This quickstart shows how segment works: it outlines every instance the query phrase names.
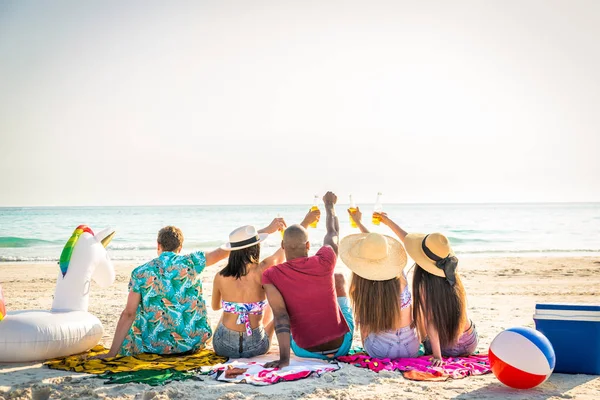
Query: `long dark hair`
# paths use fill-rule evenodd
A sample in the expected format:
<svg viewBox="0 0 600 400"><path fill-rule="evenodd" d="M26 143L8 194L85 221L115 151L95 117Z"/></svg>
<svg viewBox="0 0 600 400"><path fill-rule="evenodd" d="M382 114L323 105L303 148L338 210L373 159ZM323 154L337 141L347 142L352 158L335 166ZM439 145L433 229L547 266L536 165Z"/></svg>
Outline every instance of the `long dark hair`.
<svg viewBox="0 0 600 400"><path fill-rule="evenodd" d="M220 271L220 275L226 277L234 277L239 279L247 274L247 264L258 264L260 257L260 244L257 244L250 247L238 250L231 251L229 257L226 267Z"/></svg>
<svg viewBox="0 0 600 400"><path fill-rule="evenodd" d="M383 281L373 281L364 279L353 272L350 289L350 296L354 306L354 313L356 321L362 325L368 327L368 330L375 333L393 329L400 315L400 292L401 282L399 277Z"/></svg>
<svg viewBox="0 0 600 400"><path fill-rule="evenodd" d="M454 286L450 285L446 279L432 274L415 264L413 282L413 325L418 326L422 321L433 325L438 333L441 347L450 346L457 340L461 333L461 329L466 318L466 297L464 287L458 273L455 274L456 282Z"/></svg>

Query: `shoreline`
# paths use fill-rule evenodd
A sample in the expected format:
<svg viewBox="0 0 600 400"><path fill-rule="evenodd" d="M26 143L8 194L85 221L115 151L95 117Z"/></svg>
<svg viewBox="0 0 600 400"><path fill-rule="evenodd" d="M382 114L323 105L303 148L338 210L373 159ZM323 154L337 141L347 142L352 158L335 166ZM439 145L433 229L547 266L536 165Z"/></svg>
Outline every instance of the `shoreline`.
<svg viewBox="0 0 600 400"><path fill-rule="evenodd" d="M492 259L538 259L581 258L585 259L590 258L600 258L600 251L587 251L567 253L563 252L556 253L540 251L541 252L507 253L458 253L459 259L472 261ZM50 260L0 260L0 266L19 265L54 265L60 260L58 258ZM141 258L139 259L111 259L114 264L132 264L140 265L152 259L153 258ZM194 251L182 251L182 254L188 254ZM211 248L210 250L193 250L196 251L208 251L215 250ZM409 263L407 267L411 264Z"/></svg>

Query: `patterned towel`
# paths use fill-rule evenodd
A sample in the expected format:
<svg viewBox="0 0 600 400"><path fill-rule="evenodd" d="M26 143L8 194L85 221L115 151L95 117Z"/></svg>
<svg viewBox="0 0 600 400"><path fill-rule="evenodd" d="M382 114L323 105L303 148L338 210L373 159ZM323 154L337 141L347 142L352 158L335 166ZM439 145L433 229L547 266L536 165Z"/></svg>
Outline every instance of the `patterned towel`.
<svg viewBox="0 0 600 400"><path fill-rule="evenodd" d="M415 358L406 358L393 360L372 358L365 354L355 354L355 355L339 357L336 359L339 361L352 364L358 367L368 368L376 372L383 370L392 371L396 370L401 371L404 377L411 380L428 381L444 381L450 379L460 379L469 376L481 375L491 373L488 355L474 355L466 357L460 357L444 358L445 364L440 367L433 367L431 364L431 356L423 356Z"/></svg>
<svg viewBox="0 0 600 400"><path fill-rule="evenodd" d="M117 373L109 372L99 375L94 376L101 379L106 379L105 384L143 383L152 386L163 386L174 381L181 381L188 380L203 381L195 372L179 371L171 369L167 369L165 370L143 370L128 372L119 372Z"/></svg>
<svg viewBox="0 0 600 400"><path fill-rule="evenodd" d="M144 370L164 370L171 369L177 371L187 371L199 369L205 366L210 366L225 362L228 358L217 356L213 351L205 350L190 354L169 355L141 354L134 356L124 356L99 360L89 360L89 357L109 352L102 346L98 345L86 353L47 361L45 365L52 369L56 369L93 374L101 374L107 372L128 372Z"/></svg>
<svg viewBox="0 0 600 400"><path fill-rule="evenodd" d="M209 375L220 381L239 383L246 383L258 386L262 386L274 384L283 381L293 381L306 378L314 374L319 377L325 373L340 370L340 364L334 361L330 362L322 360L301 358L291 356L290 365L282 369L262 368L265 363L277 359L272 355L268 355L248 359L239 359L213 367Z"/></svg>

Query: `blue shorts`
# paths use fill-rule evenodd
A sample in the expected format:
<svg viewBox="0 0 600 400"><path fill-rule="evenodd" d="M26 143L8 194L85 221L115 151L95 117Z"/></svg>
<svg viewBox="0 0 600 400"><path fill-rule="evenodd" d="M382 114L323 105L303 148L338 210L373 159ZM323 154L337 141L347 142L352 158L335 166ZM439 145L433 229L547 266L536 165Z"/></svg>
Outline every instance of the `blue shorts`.
<svg viewBox="0 0 600 400"><path fill-rule="evenodd" d="M291 336L291 348L295 355L299 357L310 358L315 358L327 360L336 357L347 355L351 348L354 334L354 321L352 309L350 305L348 297L338 297L337 300L339 307L346 321L350 331L344 335L344 339L342 344L333 356L328 356L319 352L311 352L299 347L293 339Z"/></svg>

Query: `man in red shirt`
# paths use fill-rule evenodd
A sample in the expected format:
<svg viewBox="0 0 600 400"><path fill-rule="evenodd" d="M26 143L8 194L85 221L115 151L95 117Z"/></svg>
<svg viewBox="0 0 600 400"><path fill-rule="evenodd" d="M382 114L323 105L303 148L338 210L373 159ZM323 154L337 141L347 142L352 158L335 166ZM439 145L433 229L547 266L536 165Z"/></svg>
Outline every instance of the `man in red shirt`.
<svg viewBox="0 0 600 400"><path fill-rule="evenodd" d="M280 349L280 359L264 365L268 368L289 366L290 347L297 356L326 359L346 355L351 347L354 330L354 322L345 287L345 280L343 274L334 274L338 251L339 233L339 224L334 207L338 197L331 192L327 192L323 198L325 204L327 232L323 241L324 245L312 258L308 256L310 245L306 228L320 217L320 211L310 211L301 224L288 227L285 231L282 246L285 251L287 262L273 267L263 273L262 282L275 317L275 327Z"/></svg>

